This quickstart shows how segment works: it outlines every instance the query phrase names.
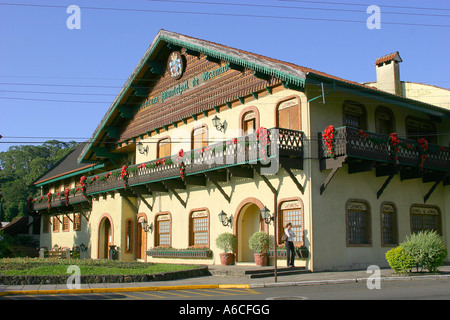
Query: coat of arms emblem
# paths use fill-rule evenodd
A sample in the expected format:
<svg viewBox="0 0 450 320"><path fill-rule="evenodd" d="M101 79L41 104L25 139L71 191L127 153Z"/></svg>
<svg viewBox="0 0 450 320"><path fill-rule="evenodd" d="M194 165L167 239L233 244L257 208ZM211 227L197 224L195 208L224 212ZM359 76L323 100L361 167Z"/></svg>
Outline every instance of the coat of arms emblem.
<svg viewBox="0 0 450 320"><path fill-rule="evenodd" d="M177 52L172 52L169 57L168 64L169 71L172 78L178 79L181 77L183 70L183 63L182 58L180 53L176 51Z"/></svg>

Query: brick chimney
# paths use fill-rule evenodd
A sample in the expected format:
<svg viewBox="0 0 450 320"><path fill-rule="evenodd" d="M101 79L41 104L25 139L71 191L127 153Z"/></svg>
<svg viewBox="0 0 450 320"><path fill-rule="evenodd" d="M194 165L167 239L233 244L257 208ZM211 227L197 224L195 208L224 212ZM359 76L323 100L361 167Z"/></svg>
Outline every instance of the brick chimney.
<svg viewBox="0 0 450 320"><path fill-rule="evenodd" d="M402 60L399 55L398 50L397 52L389 54L377 59L375 63L376 67L376 73L377 81L376 85L377 89L385 91L394 94L401 96L402 92L400 78L399 64Z"/></svg>

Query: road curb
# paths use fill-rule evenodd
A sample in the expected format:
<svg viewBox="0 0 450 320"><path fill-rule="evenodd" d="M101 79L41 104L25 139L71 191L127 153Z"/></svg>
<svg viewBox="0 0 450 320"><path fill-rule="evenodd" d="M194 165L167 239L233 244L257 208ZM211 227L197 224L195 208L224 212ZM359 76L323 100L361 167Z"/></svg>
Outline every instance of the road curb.
<svg viewBox="0 0 450 320"><path fill-rule="evenodd" d="M212 284L210 285L191 285L169 286L161 286L139 287L133 287L101 288L95 288L73 289L64 289L42 290L26 290L6 291L0 292L0 296L15 295L35 295L58 294L74 294L97 293L111 293L128 292L151 291L179 290L183 290L208 289L229 289L233 288L240 289L250 288L250 284Z"/></svg>
<svg viewBox="0 0 450 320"><path fill-rule="evenodd" d="M268 283L242 284L221 284L199 285L160 286L127 287L105 288L62 289L45 290L26 290L6 291L0 292L0 296L15 295L34 295L57 294L74 294L97 293L113 293L128 292L151 291L180 290L211 289L247 289L292 286L305 286L320 285L335 284L358 283L366 282L370 279L374 278L366 277L364 278L334 279L317 280ZM450 279L450 275L425 275L423 276L400 276L380 277L380 281L406 281L429 280L446 280Z"/></svg>
<svg viewBox="0 0 450 320"><path fill-rule="evenodd" d="M250 288L266 288L271 287L294 286L299 286L320 285L335 284L356 283L360 283L369 281L374 279L367 277L365 278L338 279L318 280L291 282L263 283L253 284L250 285ZM383 277L379 277L380 281L406 281L429 280L445 280L450 279L450 275L431 275L427 276L401 276Z"/></svg>

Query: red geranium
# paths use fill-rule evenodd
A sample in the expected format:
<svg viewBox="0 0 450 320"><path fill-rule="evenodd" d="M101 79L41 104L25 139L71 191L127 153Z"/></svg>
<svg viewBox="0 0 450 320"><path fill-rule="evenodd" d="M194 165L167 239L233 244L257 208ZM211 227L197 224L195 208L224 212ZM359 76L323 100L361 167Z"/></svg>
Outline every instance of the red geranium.
<svg viewBox="0 0 450 320"><path fill-rule="evenodd" d="M322 136L325 143L327 147L329 153L333 156L334 156L334 139L335 129L333 125L329 125L324 131L323 135Z"/></svg>

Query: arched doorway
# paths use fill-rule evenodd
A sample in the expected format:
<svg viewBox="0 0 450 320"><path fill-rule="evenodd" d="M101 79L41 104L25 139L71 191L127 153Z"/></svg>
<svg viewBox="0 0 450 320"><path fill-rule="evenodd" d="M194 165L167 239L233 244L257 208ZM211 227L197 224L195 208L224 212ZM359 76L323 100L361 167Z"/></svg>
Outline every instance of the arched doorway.
<svg viewBox="0 0 450 320"><path fill-rule="evenodd" d="M147 238L147 234L142 228L141 222L146 221L148 222L147 217L145 213L139 213L136 218L136 245L135 256L137 260L142 260L146 262L146 258Z"/></svg>
<svg viewBox="0 0 450 320"><path fill-rule="evenodd" d="M261 218L260 211L263 206L259 201L253 202L248 201L242 205L242 203L238 208L236 223L236 232L238 241L237 256L237 262L249 262L253 263L254 261L253 251L248 246L250 236L255 232L261 231L263 227Z"/></svg>
<svg viewBox="0 0 450 320"><path fill-rule="evenodd" d="M104 216L101 220L99 225L98 242L98 258L101 259L108 259L109 257L108 253L110 244L111 245L113 245L113 229L112 222L109 216Z"/></svg>

